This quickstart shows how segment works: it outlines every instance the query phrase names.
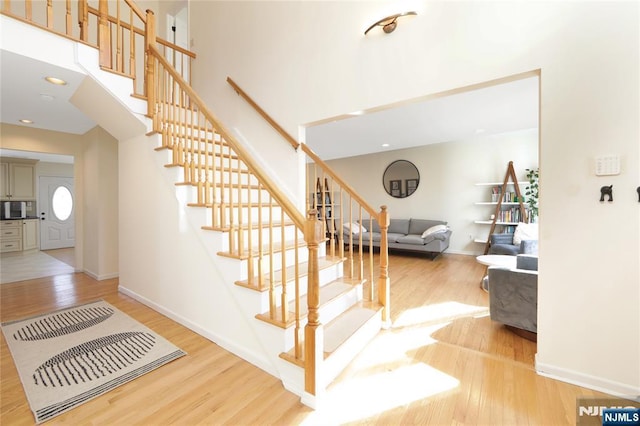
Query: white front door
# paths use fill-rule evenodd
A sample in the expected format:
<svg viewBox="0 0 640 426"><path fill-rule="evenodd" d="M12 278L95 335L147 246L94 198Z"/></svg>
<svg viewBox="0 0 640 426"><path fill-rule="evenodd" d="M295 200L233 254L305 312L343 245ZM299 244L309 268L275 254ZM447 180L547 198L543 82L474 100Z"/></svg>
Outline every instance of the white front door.
<svg viewBox="0 0 640 426"><path fill-rule="evenodd" d="M69 177L47 177L43 176L39 178L39 192L38 207L40 219L40 246L41 250L53 249L71 247L75 247L75 228L74 215L75 207L73 191L73 178Z"/></svg>

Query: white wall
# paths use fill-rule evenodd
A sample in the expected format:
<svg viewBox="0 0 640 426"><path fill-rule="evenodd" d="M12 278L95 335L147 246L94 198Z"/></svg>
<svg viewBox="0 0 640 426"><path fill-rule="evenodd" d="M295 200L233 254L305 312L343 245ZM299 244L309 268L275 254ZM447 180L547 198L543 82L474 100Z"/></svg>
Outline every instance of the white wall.
<svg viewBox="0 0 640 426"><path fill-rule="evenodd" d="M255 311L248 317L242 306L238 306L231 292L243 290L229 279L224 278L219 268L226 260L215 253L222 249L219 241L217 248L213 243L205 245L199 234L204 233L200 228L205 222L196 223L189 220L189 215L194 213L195 208L186 206L188 201L177 199L175 181L169 176L172 171L182 174L176 169L166 169L163 165L169 162L166 151L155 152L152 138L143 135L119 143L119 172L120 286L121 290L217 343L268 371L272 370L265 358L258 337L254 335L247 319L253 323ZM217 263L212 262L212 257L216 257Z"/></svg>
<svg viewBox="0 0 640 426"><path fill-rule="evenodd" d="M419 15L401 22L394 34L363 36L364 28L389 13L393 2L191 2L191 32L197 57L193 68L196 90L228 126L242 130L248 117L238 114L237 97L224 80L229 75L289 132L296 135L300 125L356 111L534 70L541 70L540 229L539 318L537 368L544 373L587 386L624 394L640 394L640 312L637 305L640 298L640 212L635 189L640 182L639 33L639 2L415 2ZM615 153L622 158L622 174L611 178L595 177L593 170L594 156ZM282 149L283 141L250 139L255 149L268 153ZM598 203L600 185L614 184L615 203ZM264 158L280 171L288 161L265 154Z"/></svg>
<svg viewBox="0 0 640 426"><path fill-rule="evenodd" d="M85 221L84 226L84 244L86 256L84 271L96 279L106 279L118 276L118 145L116 140L104 130L98 126L85 134L86 141L84 158L85 164L83 178L85 185L94 189L85 195L85 201L83 205Z"/></svg>
<svg viewBox="0 0 640 426"><path fill-rule="evenodd" d="M462 141L444 143L329 161L328 164L376 209L385 204L393 218L411 218L441 220L447 221L453 232L447 253L482 254L485 245L472 242L474 238L487 238L489 226L475 224L474 220L487 220L494 209L475 205L478 201L490 201L487 188L474 185L483 182L503 182L509 161L513 161L519 181L526 182L525 169L538 167L538 130L534 129ZM420 174L420 182L416 192L409 197L401 199L393 198L386 193L382 185L382 178L387 166L399 159L411 161L417 168Z"/></svg>

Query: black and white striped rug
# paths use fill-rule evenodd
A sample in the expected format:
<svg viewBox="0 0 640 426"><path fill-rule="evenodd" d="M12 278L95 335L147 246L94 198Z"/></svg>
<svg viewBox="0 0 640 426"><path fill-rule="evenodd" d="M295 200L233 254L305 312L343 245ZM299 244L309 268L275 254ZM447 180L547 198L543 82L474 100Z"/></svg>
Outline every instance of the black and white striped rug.
<svg viewBox="0 0 640 426"><path fill-rule="evenodd" d="M28 401L38 423L43 422L180 357L187 354L149 329L104 301L91 303L16 321L3 323L2 328L22 382Z"/></svg>

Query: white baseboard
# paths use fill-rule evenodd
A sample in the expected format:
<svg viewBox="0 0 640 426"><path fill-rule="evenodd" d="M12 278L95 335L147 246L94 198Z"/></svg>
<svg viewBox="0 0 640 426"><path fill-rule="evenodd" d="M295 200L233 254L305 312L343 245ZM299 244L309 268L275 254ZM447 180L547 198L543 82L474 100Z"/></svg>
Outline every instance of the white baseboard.
<svg viewBox="0 0 640 426"><path fill-rule="evenodd" d="M576 371L544 363L538 361L536 356L536 361L535 365L536 371L539 375L597 391L609 394L614 396L633 400L640 401L640 387L635 387L630 385L609 380L593 376Z"/></svg>
<svg viewBox="0 0 640 426"><path fill-rule="evenodd" d="M100 275L86 269L82 271L76 270L78 272L82 272L99 281L109 279L120 277L118 272L116 272L108 274L104 274Z"/></svg>
<svg viewBox="0 0 640 426"><path fill-rule="evenodd" d="M119 291L128 296L138 301L204 337L228 351L240 357L273 376L279 379L279 373L271 364L268 360L258 356L255 353L246 351L245 348L237 346L234 342L210 332L195 324L181 316L157 304L129 289L120 285Z"/></svg>

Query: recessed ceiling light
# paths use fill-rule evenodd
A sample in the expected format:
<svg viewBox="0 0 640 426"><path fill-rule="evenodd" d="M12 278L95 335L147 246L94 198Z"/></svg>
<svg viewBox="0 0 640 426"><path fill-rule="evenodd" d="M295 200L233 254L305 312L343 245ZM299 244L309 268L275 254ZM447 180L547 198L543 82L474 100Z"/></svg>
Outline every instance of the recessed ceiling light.
<svg viewBox="0 0 640 426"><path fill-rule="evenodd" d="M24 124L33 124L34 122L32 120L26 119L20 119L19 121Z"/></svg>
<svg viewBox="0 0 640 426"><path fill-rule="evenodd" d="M67 82L59 78L48 76L49 77L45 77L45 80L53 84L58 85L66 85L67 83Z"/></svg>
<svg viewBox="0 0 640 426"><path fill-rule="evenodd" d="M384 148L391 146L387 143L385 143L381 145L383 146L381 147L386 147Z"/></svg>
<svg viewBox="0 0 640 426"><path fill-rule="evenodd" d="M46 101L52 101L56 98L54 96L47 94L40 94L41 99L45 100Z"/></svg>

